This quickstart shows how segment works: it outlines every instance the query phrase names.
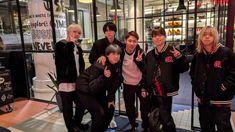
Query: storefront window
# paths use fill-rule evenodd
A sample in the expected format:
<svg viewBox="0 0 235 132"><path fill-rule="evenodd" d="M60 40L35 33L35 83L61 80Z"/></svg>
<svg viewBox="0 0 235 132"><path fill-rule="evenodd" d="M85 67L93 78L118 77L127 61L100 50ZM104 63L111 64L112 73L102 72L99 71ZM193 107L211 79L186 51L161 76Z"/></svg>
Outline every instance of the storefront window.
<svg viewBox="0 0 235 132"><path fill-rule="evenodd" d="M0 50L21 50L22 48L21 44L21 40L19 32L20 30L19 31L18 13L16 3L15 1L9 1L1 2L0 0Z"/></svg>
<svg viewBox="0 0 235 132"><path fill-rule="evenodd" d="M92 3L80 3L76 0L52 0L54 15L53 15L55 27L51 27L51 12L50 1L46 0L0 0L0 50L1 54L6 51L24 51L28 77L28 81L31 92L31 98L39 98L38 93L43 92L48 92L45 84L49 82L47 74L50 71L54 72L54 43L66 37L66 28L69 24L76 23L80 24L83 31L81 38L82 40L81 47L85 51L84 56L86 63L86 68L90 65L88 61L89 52L95 39L95 34L99 40L104 37L103 26L106 22L111 21L115 23L118 29L116 34L116 38L124 43L124 38L128 31L136 30L139 35L139 44L147 52L153 48L151 37L151 29L157 26L161 26L165 28L167 36L167 43L174 46L182 51L182 53L188 56L192 55L194 53L197 36L202 27L210 25L216 27L220 34L220 39L222 44L225 44L227 13L227 3L216 4L211 0L198 0L196 4L194 0L184 0L185 10L178 11L179 2L170 0L96 0L96 7L94 8ZM94 19L93 9L96 9L96 22ZM122 101L122 91L120 90L120 97L118 97L119 101ZM194 126L199 127L198 122L194 122ZM19 20L18 8L20 9L20 18ZM125 108L121 106L120 110L125 110ZM94 24L97 24L97 29L94 28ZM2 66L6 61L1 61ZM37 89L39 85L43 89ZM30 4L41 3L37 5L32 5ZM22 49L22 44L26 48ZM19 7L16 6L19 1ZM195 7L197 8L197 12L195 12ZM234 33L234 40L235 38L235 31Z"/></svg>

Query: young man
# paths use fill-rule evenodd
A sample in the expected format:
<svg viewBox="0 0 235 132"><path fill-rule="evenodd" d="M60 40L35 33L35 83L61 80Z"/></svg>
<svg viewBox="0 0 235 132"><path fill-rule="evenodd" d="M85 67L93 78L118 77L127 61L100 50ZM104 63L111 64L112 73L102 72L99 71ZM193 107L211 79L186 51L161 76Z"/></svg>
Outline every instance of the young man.
<svg viewBox="0 0 235 132"><path fill-rule="evenodd" d="M163 126L163 131L166 132L175 132L176 128L173 119L171 115L172 101L172 96L174 96L178 94L179 84L179 74L188 70L189 66L189 64L184 55L181 54L178 50L173 47L166 44L166 34L165 30L161 27L157 27L152 30L152 41L155 47L154 49L149 52L146 56L145 61L145 70L144 75L146 83L146 89L151 95L151 100L152 106L151 104L152 109L157 108L159 109L160 117L160 121Z"/></svg>
<svg viewBox="0 0 235 132"><path fill-rule="evenodd" d="M149 96L146 97L141 95L141 90L140 83L142 79L142 72L144 68L144 56L145 58L144 52L140 47L138 44L139 35L134 31L128 32L125 38L125 44L122 50L121 60L122 62L122 72L124 91L123 91L126 110L129 121L132 127L130 131L133 132L135 131L137 126L136 119L136 112L135 103L136 95L139 97L140 101L140 107L142 122L142 126L145 132L146 131L148 130L148 122L149 104L150 104L149 100Z"/></svg>
<svg viewBox="0 0 235 132"><path fill-rule="evenodd" d="M110 45L106 48L105 52L106 62L105 60L105 65L103 65L97 62L95 62L83 72L81 74L78 78L77 81L77 91L79 98L84 105L85 107L91 114L92 121L91 132L103 132L107 129L109 124L112 119L114 113L115 105L115 94L120 84L119 76L120 68L120 62L119 64L121 50L119 46L117 45Z"/></svg>
<svg viewBox="0 0 235 132"><path fill-rule="evenodd" d="M89 62L92 64L97 61L102 64L104 64L106 59L105 54L105 50L108 45L112 44L116 44L121 47L122 47L123 44L115 38L115 34L117 31L116 25L115 24L111 22L107 22L103 27L103 31L105 36L105 38L95 41L92 47L89 57Z"/></svg>
<svg viewBox="0 0 235 132"><path fill-rule="evenodd" d="M89 57L89 62L92 64L97 61L97 62L102 64L103 65L104 65L106 60L105 53L105 49L111 44L116 44L120 47L122 47L123 44L115 38L115 33L117 32L117 28L115 24L111 22L106 22L103 27L103 31L105 36L105 38L95 41L91 50ZM110 127L113 128L117 127L117 125L113 117L113 119L110 124Z"/></svg>
<svg viewBox="0 0 235 132"><path fill-rule="evenodd" d="M57 78L59 82L59 90L61 97L62 101L63 113L65 124L69 132L74 132L78 131L77 127L84 130L88 128L90 126L81 124L85 109L81 104L80 105L78 99L75 89L76 91L75 83L78 76L79 76L80 72L84 70L85 65L82 53L82 50L80 46L76 41L80 36L81 34L81 29L79 25L77 24L72 24L68 26L67 31L67 38L56 43L55 52L55 61L57 76ZM73 102L76 104L76 108L75 115L73 115Z"/></svg>
<svg viewBox="0 0 235 132"><path fill-rule="evenodd" d="M202 131L203 132L215 132L215 126L217 126L218 132L233 132L230 121L231 113L231 101L233 98L235 90L235 54L231 50L219 43L219 37L218 32L215 28L207 26L203 28L200 32L198 39L197 48L197 53L195 54L191 65L190 74L192 81L192 86L195 93L198 98L199 115L199 119Z"/></svg>

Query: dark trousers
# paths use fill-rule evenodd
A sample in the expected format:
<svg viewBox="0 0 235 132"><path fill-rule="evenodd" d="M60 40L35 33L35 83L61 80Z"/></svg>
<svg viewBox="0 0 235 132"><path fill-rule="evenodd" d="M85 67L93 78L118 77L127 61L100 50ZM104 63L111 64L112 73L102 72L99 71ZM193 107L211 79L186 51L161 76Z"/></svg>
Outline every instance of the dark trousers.
<svg viewBox="0 0 235 132"><path fill-rule="evenodd" d="M107 102L106 95L104 94L99 96L91 95L90 95L86 93L78 92L78 95L80 100L84 105L86 109L90 112L92 121L91 132L104 132L108 127L108 126L112 119L114 112L115 107L108 108L108 104Z"/></svg>
<svg viewBox="0 0 235 132"><path fill-rule="evenodd" d="M219 107L213 106L209 104L199 104L199 118L200 124L202 131L203 132L215 132L215 126L217 126L217 128L218 132L233 132L232 127L230 122L231 112L230 107Z"/></svg>
<svg viewBox="0 0 235 132"><path fill-rule="evenodd" d="M61 100L62 98L63 115L65 123L66 126L69 131L70 131L73 126L77 126L80 125L84 114L85 108L80 102L79 104L79 100L77 95L75 91L71 92L60 92ZM75 112L75 115L73 115L73 101L76 105Z"/></svg>
<svg viewBox="0 0 235 132"><path fill-rule="evenodd" d="M149 128L148 127L148 116L150 109L150 100L148 95L146 98L144 98L142 97L140 92L142 92L138 89L138 85L133 85L123 84L124 88L123 95L124 93L124 99L127 115L130 123L133 129L134 127L135 129L136 113L135 115L136 111L135 103L136 95L139 97L140 103L140 107L142 123L142 127L145 129Z"/></svg>
<svg viewBox="0 0 235 132"><path fill-rule="evenodd" d="M176 132L176 129L174 121L171 115L172 103L172 97L163 97L157 96L153 96L151 97L152 109L153 109L157 107L158 108L159 108L160 119L163 126L163 131L166 132Z"/></svg>

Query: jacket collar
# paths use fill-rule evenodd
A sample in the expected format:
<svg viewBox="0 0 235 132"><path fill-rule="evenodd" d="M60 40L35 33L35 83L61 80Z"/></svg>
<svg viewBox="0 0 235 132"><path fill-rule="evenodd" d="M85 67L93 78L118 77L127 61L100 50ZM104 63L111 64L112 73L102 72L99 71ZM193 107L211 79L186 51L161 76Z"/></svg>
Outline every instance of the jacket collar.
<svg viewBox="0 0 235 132"><path fill-rule="evenodd" d="M106 43L106 45L113 44L117 44L117 40L118 39L114 38L113 43L110 43L106 37L104 39Z"/></svg>
<svg viewBox="0 0 235 132"><path fill-rule="evenodd" d="M210 54L212 54L216 52L219 48L220 47L224 47L224 44L223 46L220 42L212 51ZM203 53L206 55L208 55L208 51L207 53L206 50L203 50Z"/></svg>
<svg viewBox="0 0 235 132"><path fill-rule="evenodd" d="M161 53L165 52L167 48L169 45L167 44L166 43L160 52L156 50L158 49L155 48L154 50L156 55L160 55L158 54Z"/></svg>

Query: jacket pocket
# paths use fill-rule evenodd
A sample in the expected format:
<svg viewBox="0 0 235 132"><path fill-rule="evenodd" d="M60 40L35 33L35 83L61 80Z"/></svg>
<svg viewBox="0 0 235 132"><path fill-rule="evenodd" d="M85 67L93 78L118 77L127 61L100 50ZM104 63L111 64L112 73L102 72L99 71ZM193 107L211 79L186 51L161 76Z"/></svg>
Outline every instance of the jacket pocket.
<svg viewBox="0 0 235 132"><path fill-rule="evenodd" d="M224 92L221 87L222 83L223 82L219 81L216 86L217 86L216 92L216 96L213 97L215 97L214 100L229 100L233 98L233 92L229 90L230 89L225 87L225 88Z"/></svg>

